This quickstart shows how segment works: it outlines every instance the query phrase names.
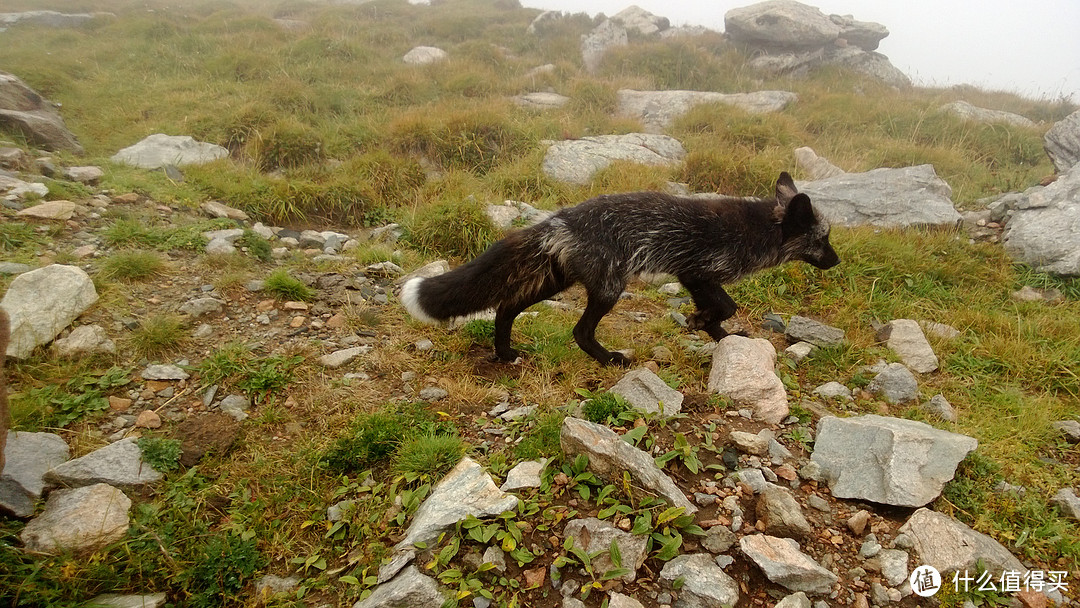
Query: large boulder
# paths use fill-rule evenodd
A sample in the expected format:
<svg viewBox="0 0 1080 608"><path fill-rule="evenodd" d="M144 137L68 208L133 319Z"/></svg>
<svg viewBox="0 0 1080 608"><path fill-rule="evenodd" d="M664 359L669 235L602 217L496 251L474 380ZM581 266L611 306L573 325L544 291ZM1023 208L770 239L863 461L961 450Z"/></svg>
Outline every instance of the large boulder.
<svg viewBox="0 0 1080 608"><path fill-rule="evenodd" d="M881 168L862 173L847 173L815 181L797 182L798 189L810 197L815 208L834 225L851 226L907 227L916 225L950 227L956 226L962 219L951 201L951 187L937 176L932 165L922 165L904 168Z"/></svg>
<svg viewBox="0 0 1080 608"><path fill-rule="evenodd" d="M56 490L50 493L42 514L28 523L19 536L27 550L38 553L55 553L91 551L121 539L125 536L129 525L128 512L132 502L122 491L107 484L102 483L79 488Z"/></svg>
<svg viewBox="0 0 1080 608"><path fill-rule="evenodd" d="M647 36L657 34L670 27L670 21L665 17L655 15L635 5L631 5L612 16L611 20L616 22L627 30L635 30L639 33Z"/></svg>
<svg viewBox="0 0 1080 608"><path fill-rule="evenodd" d="M946 482L952 479L960 461L979 444L974 438L936 429L922 422L874 415L865 415L851 418L823 417L819 423L812 459L819 467L835 498L863 500L902 507L920 507L937 498Z"/></svg>
<svg viewBox="0 0 1080 608"><path fill-rule="evenodd" d="M7 431L7 441L4 447L5 460L0 482L0 511L7 511L18 517L29 517L33 515L36 501L40 499L46 486L44 476L51 469L69 459L69 447L61 437L52 433Z"/></svg>
<svg viewBox="0 0 1080 608"><path fill-rule="evenodd" d="M20 79L11 74L0 72L0 130L14 132L22 135L31 144L51 151L68 151L79 154L84 150L75 137L67 128L55 105L43 98Z"/></svg>
<svg viewBox="0 0 1080 608"><path fill-rule="evenodd" d="M1077 110L1061 121L1054 124L1047 132L1044 137L1044 148L1058 171L1063 173L1069 170L1080 162L1080 110Z"/></svg>
<svg viewBox="0 0 1080 608"><path fill-rule="evenodd" d="M65 13L49 10L36 10L11 13L0 13L0 31L8 27L22 24L43 27L64 28L81 26L98 15L111 15L111 13Z"/></svg>
<svg viewBox="0 0 1080 608"><path fill-rule="evenodd" d="M686 113L694 106L707 103L717 103L733 106L750 113L766 113L780 111L797 100L797 94L785 91L760 91L748 93L736 93L728 94L716 92L677 90L653 91L641 91L624 89L617 92L618 110L619 115L640 119L649 131L657 131L669 126L679 117Z"/></svg>
<svg viewBox="0 0 1080 608"><path fill-rule="evenodd" d="M1006 548L992 538L975 530L947 515L921 507L911 516L899 531L910 537L921 563L932 566L941 573L966 570L973 574L979 569L979 562L996 577L1003 572L1013 572L1022 573L1027 571L1020 561Z"/></svg>
<svg viewBox="0 0 1080 608"><path fill-rule="evenodd" d="M1048 186L1031 188L1022 195L1003 235L1003 245L1013 259L1041 271L1068 276L1080 276L1080 163Z"/></svg>
<svg viewBox="0 0 1080 608"><path fill-rule="evenodd" d="M792 0L768 0L748 6L732 9L725 14L725 29L729 37L737 43L760 49L776 51L807 50L818 48L831 44L841 36L842 28L818 9Z"/></svg>
<svg viewBox="0 0 1080 608"><path fill-rule="evenodd" d="M685 150L679 141L669 136L644 133L632 133L623 135L607 135L587 137L576 140L565 140L553 143L548 149L541 167L547 176L557 181L581 185L586 185L595 173L616 161L627 161L648 165L675 165L685 157Z"/></svg>
<svg viewBox="0 0 1080 608"><path fill-rule="evenodd" d="M36 347L50 342L74 320L98 300L98 295L91 279L82 269L72 266L54 264L49 266L21 274L12 281L0 304L11 318L11 336L6 355L20 359L27 358Z"/></svg>
<svg viewBox="0 0 1080 608"><path fill-rule="evenodd" d="M228 150L223 147L208 143L195 141L191 136L172 136L159 133L150 135L134 145L122 149L110 159L114 162L149 169L155 169L170 165L178 166L207 163L228 156Z"/></svg>
<svg viewBox="0 0 1080 608"><path fill-rule="evenodd" d="M126 489L138 489L157 482L162 478L162 474L142 459L142 454L135 438L127 438L105 446L81 457L67 461L51 469L44 477L46 482L71 487L82 487L102 483Z"/></svg>
<svg viewBox="0 0 1080 608"><path fill-rule="evenodd" d="M607 51L611 48L628 45L627 30L612 19L607 19L595 28L588 34L582 36L581 51L583 63L587 72L595 73Z"/></svg>

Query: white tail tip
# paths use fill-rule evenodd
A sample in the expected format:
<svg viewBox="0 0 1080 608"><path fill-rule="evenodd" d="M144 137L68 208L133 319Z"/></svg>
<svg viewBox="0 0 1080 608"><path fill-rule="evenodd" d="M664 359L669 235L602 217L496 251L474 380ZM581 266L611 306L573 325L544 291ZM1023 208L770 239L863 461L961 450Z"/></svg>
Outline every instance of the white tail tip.
<svg viewBox="0 0 1080 608"><path fill-rule="evenodd" d="M440 321L425 312L420 303L420 286L424 278L416 277L405 282L401 289L399 298L402 303L411 316L420 321L431 324L438 324Z"/></svg>

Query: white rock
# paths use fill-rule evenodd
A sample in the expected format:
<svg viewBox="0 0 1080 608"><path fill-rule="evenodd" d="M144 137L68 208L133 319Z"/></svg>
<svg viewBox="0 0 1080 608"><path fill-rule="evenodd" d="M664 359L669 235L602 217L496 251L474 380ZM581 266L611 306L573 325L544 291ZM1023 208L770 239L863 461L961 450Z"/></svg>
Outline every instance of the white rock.
<svg viewBox="0 0 1080 608"><path fill-rule="evenodd" d="M110 159L114 162L126 164L148 169L154 169L169 165L182 166L192 164L203 164L228 156L228 150L220 146L196 141L191 136L171 136L159 133L148 136L139 142L121 150Z"/></svg>
<svg viewBox="0 0 1080 608"><path fill-rule="evenodd" d="M785 389L782 382L775 372L776 354L775 349L769 341L760 338L754 339L733 335L729 335L718 342L709 376L708 391L729 397L740 406L751 408L755 418L776 425L790 413Z"/></svg>
<svg viewBox="0 0 1080 608"><path fill-rule="evenodd" d="M42 514L28 523L19 536L28 551L51 554L68 551L77 552L94 550L121 539L125 536L129 525L128 512L132 502L122 491L107 484L100 483L80 488L55 490L50 495Z"/></svg>
<svg viewBox="0 0 1080 608"><path fill-rule="evenodd" d="M53 264L49 266L18 275L9 286L0 305L9 315L11 323L11 335L6 354L11 357L21 359L28 357L35 347L50 342L76 318L97 301L98 295L90 277L79 267Z"/></svg>

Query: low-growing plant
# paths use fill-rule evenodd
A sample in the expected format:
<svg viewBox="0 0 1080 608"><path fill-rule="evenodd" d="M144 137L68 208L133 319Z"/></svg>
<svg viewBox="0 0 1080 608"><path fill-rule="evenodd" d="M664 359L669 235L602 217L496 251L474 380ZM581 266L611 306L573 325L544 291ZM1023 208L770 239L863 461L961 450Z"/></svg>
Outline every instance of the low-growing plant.
<svg viewBox="0 0 1080 608"><path fill-rule="evenodd" d="M250 229L245 229L242 235L237 241L240 246L246 248L250 254L259 260L265 262L270 261L272 248L269 242L264 238Z"/></svg>
<svg viewBox="0 0 1080 608"><path fill-rule="evenodd" d="M358 417L344 434L338 437L322 457L330 469L341 472L351 472L364 470L388 459L407 438L415 434L426 435L452 435L456 433L452 425L441 423L420 402L384 408Z"/></svg>
<svg viewBox="0 0 1080 608"><path fill-rule="evenodd" d="M108 256L101 264L101 275L107 279L117 279L123 281L142 281L159 275L165 270L165 263L159 254L149 251L120 251Z"/></svg>
<svg viewBox="0 0 1080 608"><path fill-rule="evenodd" d="M618 425L637 419L637 415L622 396L609 392L595 392L584 389L577 389L574 391L586 399L582 403L582 412L586 419L597 424Z"/></svg>
<svg viewBox="0 0 1080 608"><path fill-rule="evenodd" d="M265 282L264 291L276 297L288 300L301 301L309 301L314 299L315 293L313 289L291 275L284 269L278 269L269 275Z"/></svg>
<svg viewBox="0 0 1080 608"><path fill-rule="evenodd" d="M15 251L25 246L39 242L39 238L35 233L33 227L24 223L4 220L6 221L0 223L0 251Z"/></svg>
<svg viewBox="0 0 1080 608"><path fill-rule="evenodd" d="M218 533L212 535L198 546L195 553L192 567L185 572L188 588L192 595L188 600L188 605L200 608L221 606L227 599L233 598L266 563L267 559L259 552L255 538L243 538L238 534Z"/></svg>
<svg viewBox="0 0 1080 608"><path fill-rule="evenodd" d="M407 240L421 251L435 255L448 255L460 258L474 258L483 252L499 235L478 201L465 199L445 202L420 210L408 226Z"/></svg>
<svg viewBox="0 0 1080 608"><path fill-rule="evenodd" d="M109 409L106 396L111 389L126 385L130 382L130 369L113 367L101 374L90 371L79 373L65 381L57 381L19 393L12 395L13 409L20 418L39 419L42 426L63 427L88 415Z"/></svg>
<svg viewBox="0 0 1080 608"><path fill-rule="evenodd" d="M168 472L178 469L180 465L179 461L182 453L180 440L150 436L145 436L138 439L137 444L140 450L143 461L158 472Z"/></svg>
<svg viewBox="0 0 1080 608"><path fill-rule="evenodd" d="M535 423L514 447L513 452L515 457L521 460L532 460L544 457L553 457L561 453L560 438L561 427L565 416L562 412L554 411L539 416Z"/></svg>
<svg viewBox="0 0 1080 608"><path fill-rule="evenodd" d="M414 478L436 480L440 478L460 461L466 450L466 443L457 435L438 434L432 435L424 434L410 437L399 445L394 455L394 466L398 472Z"/></svg>
<svg viewBox="0 0 1080 608"><path fill-rule="evenodd" d="M131 347L139 356L154 357L165 355L173 352L180 348L187 338L187 332L184 319L177 315L165 313L152 315L142 320L137 328L133 331L128 340Z"/></svg>

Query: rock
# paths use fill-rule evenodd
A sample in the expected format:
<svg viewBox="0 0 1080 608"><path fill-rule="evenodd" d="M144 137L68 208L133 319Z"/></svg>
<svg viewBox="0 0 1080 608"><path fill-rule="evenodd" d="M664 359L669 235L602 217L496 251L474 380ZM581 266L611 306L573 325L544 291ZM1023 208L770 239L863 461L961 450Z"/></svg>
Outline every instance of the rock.
<svg viewBox="0 0 1080 608"><path fill-rule="evenodd" d="M941 106L940 111L954 115L963 120L982 123L1001 123L1023 127L1036 127L1035 123L1026 117L1010 112L981 108L964 101L956 101Z"/></svg>
<svg viewBox="0 0 1080 608"><path fill-rule="evenodd" d="M879 396L890 403L899 404L913 401L918 398L918 384L914 376L907 367L899 363L890 363L882 371L877 374L867 387L872 394Z"/></svg>
<svg viewBox="0 0 1080 608"><path fill-rule="evenodd" d="M78 267L54 264L49 266L18 275L10 284L0 304L10 317L11 334L6 355L20 360L28 357L35 348L51 341L76 318L97 301L98 295L90 277Z"/></svg>
<svg viewBox="0 0 1080 608"><path fill-rule="evenodd" d="M1011 299L1020 302L1046 302L1050 303L1060 301L1063 297L1060 291L1054 288L1036 288L1026 285L1020 289L1015 291L1010 294Z"/></svg>
<svg viewBox="0 0 1080 608"><path fill-rule="evenodd" d="M533 92L513 97L515 103L525 108L542 110L547 109L556 109L565 106L570 100L570 98L553 92Z"/></svg>
<svg viewBox="0 0 1080 608"><path fill-rule="evenodd" d="M846 524L855 536L862 536L870 519L870 513L864 509L861 509L847 519Z"/></svg>
<svg viewBox="0 0 1080 608"><path fill-rule="evenodd" d="M96 166L72 166L64 169L64 175L67 180L85 184L95 184L105 175L104 170Z"/></svg>
<svg viewBox="0 0 1080 608"><path fill-rule="evenodd" d="M791 345L785 349L784 353L793 360L794 363L798 364L808 357L813 351L817 347L808 342L801 341Z"/></svg>
<svg viewBox="0 0 1080 608"><path fill-rule="evenodd" d="M136 418L134 426L137 428L145 428L154 429L162 427L162 421L159 415L152 410L143 410Z"/></svg>
<svg viewBox="0 0 1080 608"><path fill-rule="evenodd" d="M1027 569L1010 551L989 536L975 531L964 524L946 515L921 507L907 521L899 531L911 538L914 551L919 557L919 563L932 566L942 573L966 570L974 574L979 568L977 562L982 561L985 568L997 578L1003 572L1026 573Z"/></svg>
<svg viewBox="0 0 1080 608"><path fill-rule="evenodd" d="M731 431L729 437L735 445L736 449L743 453L759 456L764 456L768 455L769 438L761 434L754 434L741 431Z"/></svg>
<svg viewBox="0 0 1080 608"><path fill-rule="evenodd" d="M49 189L45 184L33 182L28 182L6 175L0 171L0 192L4 197L0 202L17 210L21 210L22 206L17 203L30 195L37 197L41 197L45 196L49 193Z"/></svg>
<svg viewBox="0 0 1080 608"><path fill-rule="evenodd" d="M708 391L723 395L752 410L754 418L772 424L779 424L790 412L783 383L775 373L776 353L771 343L761 338L753 339L735 335L729 335L719 341L713 355L713 361L708 380Z"/></svg>
<svg viewBox="0 0 1080 608"><path fill-rule="evenodd" d="M873 51L877 49L881 40L888 36L889 32L884 25L872 22L857 21L850 15L840 16L842 15L830 15L830 20L841 27L839 38L843 40L849 45L853 45L865 51Z"/></svg>
<svg viewBox="0 0 1080 608"><path fill-rule="evenodd" d="M190 374L177 365L170 365L154 364L146 367L140 374L141 378L145 380L185 380L189 378Z"/></svg>
<svg viewBox="0 0 1080 608"><path fill-rule="evenodd" d="M0 72L0 129L20 133L30 144L52 151L68 151L82 155L83 149L75 137L67 128L55 105L43 98L21 80L12 74Z"/></svg>
<svg viewBox="0 0 1080 608"><path fill-rule="evenodd" d="M877 338L881 341L885 342L888 347L898 355L907 368L918 373L928 373L938 369L938 359L926 338L918 322L913 320L905 319L896 319L884 325L877 333Z"/></svg>
<svg viewBox="0 0 1080 608"><path fill-rule="evenodd" d="M725 30L729 38L736 43L774 52L817 49L832 44L840 35L842 28L816 8L791 0L768 0L748 6L729 10L724 16Z"/></svg>
<svg viewBox="0 0 1080 608"><path fill-rule="evenodd" d="M45 220L64 221L68 220L75 216L79 211L86 208L66 200L55 200L40 203L17 212L16 216L21 217Z"/></svg>
<svg viewBox="0 0 1080 608"><path fill-rule="evenodd" d="M206 201L200 205L200 209L205 213L211 217L230 219L240 221L248 221L250 218L247 213L242 210L231 207L219 201Z"/></svg>
<svg viewBox="0 0 1080 608"><path fill-rule="evenodd" d="M629 472L636 486L641 486L662 496L673 506L684 508L686 514L695 513L697 509L667 475L658 468L650 455L624 441L613 431L607 427L568 416L563 422L560 434L560 442L563 452L570 458L584 453L589 459L589 469L599 476L620 480L624 471Z"/></svg>
<svg viewBox="0 0 1080 608"><path fill-rule="evenodd" d="M181 440L181 452L180 463L186 467L194 467L207 453L226 454L239 435L240 423L228 415L220 412L211 412L205 415L190 417L179 423L175 429L175 437Z"/></svg>
<svg viewBox="0 0 1080 608"><path fill-rule="evenodd" d="M627 30L636 30L641 34L647 36L653 35L667 29L670 25L669 20L665 17L655 15L635 5L631 5L611 17L611 20L621 25Z"/></svg>
<svg viewBox="0 0 1080 608"><path fill-rule="evenodd" d="M100 483L105 483L123 489L137 489L161 480L162 474L142 460L142 453L134 439L128 438L113 443L82 456L55 466L44 475L47 483L77 488Z"/></svg>
<svg viewBox="0 0 1080 608"><path fill-rule="evenodd" d="M740 598L739 587L736 581L726 574L721 567L717 565L711 555L702 553L679 555L664 564L660 574L660 582L667 589L674 589L676 581L681 580L683 584L678 588L679 599L675 605L681 608L723 608L736 605Z"/></svg>
<svg viewBox="0 0 1080 608"><path fill-rule="evenodd" d="M626 46L628 42L627 30L610 19L606 19L588 34L582 36L581 51L583 64L587 72L591 74L596 72L604 55L608 49L621 46Z"/></svg>
<svg viewBox="0 0 1080 608"><path fill-rule="evenodd" d="M546 462L545 460L539 460L537 461L527 461L519 463L507 473L506 480L500 488L503 491L509 491L530 488L536 488L540 487L541 483L540 475Z"/></svg>
<svg viewBox="0 0 1080 608"><path fill-rule="evenodd" d="M948 422L957 422L957 416L956 411L943 395L939 394L933 397L927 402L921 404L920 409L926 413L937 417Z"/></svg>
<svg viewBox="0 0 1080 608"><path fill-rule="evenodd" d="M802 592L800 592L784 597L781 601L776 604L775 608L811 608L811 603L806 594Z"/></svg>
<svg viewBox="0 0 1080 608"><path fill-rule="evenodd" d="M1056 506L1060 511L1062 515L1075 521L1080 521L1080 499L1072 488L1061 488L1052 498L1050 502L1051 506Z"/></svg>
<svg viewBox="0 0 1080 608"><path fill-rule="evenodd" d="M728 94L723 93L680 90L642 91L624 89L617 92L618 114L624 116L641 120L642 124L651 132L659 132L673 124L675 120L686 113L694 106L709 103L717 103L736 107L746 112L755 114L777 112L798 100L797 94L785 91L764 91Z"/></svg>
<svg viewBox="0 0 1080 608"><path fill-rule="evenodd" d="M907 227L916 225L954 227L961 221L961 216L955 209L951 200L951 188L937 176L931 164L904 168L881 168L862 173L847 173L824 179L796 183L800 192L806 193L812 200L815 208L834 225L849 226Z"/></svg>
<svg viewBox="0 0 1080 608"><path fill-rule="evenodd" d="M728 527L721 525L717 525L708 529L705 536L701 540L701 544L703 548L712 553L717 554L725 553L733 546L737 539L734 533Z"/></svg>
<svg viewBox="0 0 1080 608"><path fill-rule="evenodd" d="M231 255L237 252L236 247L227 240L218 238L210 240L205 247L205 253L212 255L217 255L224 256Z"/></svg>
<svg viewBox="0 0 1080 608"><path fill-rule="evenodd" d="M0 33L8 27L20 24L24 24L41 27L60 28L71 28L81 26L96 16L112 16L112 13L65 13L49 10L35 10L12 13L0 13Z"/></svg>
<svg viewBox="0 0 1080 608"><path fill-rule="evenodd" d="M1051 423L1051 424L1057 431L1059 431L1068 443L1073 444L1080 443L1080 422L1073 420L1064 420Z"/></svg>
<svg viewBox="0 0 1080 608"><path fill-rule="evenodd" d="M1077 110L1064 119L1054 124L1046 133L1044 137L1044 148L1059 173L1066 173L1080 162L1080 110Z"/></svg>
<svg viewBox="0 0 1080 608"><path fill-rule="evenodd" d="M96 596L83 605L83 608L162 608L167 603L167 597L165 591L160 593L145 595L132 595L104 594Z"/></svg>
<svg viewBox="0 0 1080 608"><path fill-rule="evenodd" d="M116 343L109 338L105 329L97 325L83 325L73 329L67 337L55 340L52 347L57 356L64 358L76 358L98 354L116 354Z"/></svg>
<svg viewBox="0 0 1080 608"><path fill-rule="evenodd" d="M402 58L403 62L410 65L426 65L446 61L449 57L448 53L444 50L436 47L426 46L417 46L408 51Z"/></svg>
<svg viewBox="0 0 1080 608"><path fill-rule="evenodd" d="M129 524L128 514L131 504L130 499L120 490L104 483L71 489L59 489L51 492L42 514L28 523L19 536L28 551L48 554L91 551L121 539L126 535Z"/></svg>
<svg viewBox="0 0 1080 608"><path fill-rule="evenodd" d="M939 430L921 422L871 415L846 418L824 417L819 422L811 460L819 465L833 495L838 498L855 499L897 506L914 507L922 506L937 498L946 482L952 479L958 463L979 445L976 440L966 436Z"/></svg>
<svg viewBox="0 0 1080 608"><path fill-rule="evenodd" d="M840 399L848 401L852 400L852 394L850 389L844 385L838 382L833 381L817 387L813 390L813 394L817 395L825 399Z"/></svg>
<svg viewBox="0 0 1080 608"><path fill-rule="evenodd" d="M202 297L190 300L179 307L179 312L194 317L199 317L222 312L226 303L218 299L211 297Z"/></svg>
<svg viewBox="0 0 1080 608"><path fill-rule="evenodd" d="M284 578L269 574L261 577L255 584L255 595L264 600L276 594L290 593L298 587L301 581L300 577L296 575Z"/></svg>
<svg viewBox="0 0 1080 608"><path fill-rule="evenodd" d="M789 53L760 55L750 60L747 64L754 69L773 76L783 76L799 78L806 78L814 71L823 66L837 66L846 68L882 82L896 88L903 88L911 85L910 78L890 63L887 57L879 53L866 51L854 46L839 47L830 46L808 51Z"/></svg>
<svg viewBox="0 0 1080 608"><path fill-rule="evenodd" d="M810 180L818 180L837 176L845 173L843 170L837 167L824 158L817 155L813 149L808 147L801 147L794 150L796 164L806 173Z"/></svg>
<svg viewBox="0 0 1080 608"><path fill-rule="evenodd" d="M0 275L16 275L26 273L33 269L31 266L24 264L9 262L0 262Z"/></svg>
<svg viewBox="0 0 1080 608"><path fill-rule="evenodd" d="M610 548L613 542L617 545L622 561L622 566L630 571L619 579L627 583L632 583L636 578L637 569L644 563L647 552L648 537L644 535L636 535L620 530L608 522L594 518L587 518L568 521L563 532L564 538L572 538L575 546L591 554L601 552L592 562L597 576L616 568L610 557Z"/></svg>
<svg viewBox="0 0 1080 608"><path fill-rule="evenodd" d="M812 537L813 533L811 526L804 516L800 506L791 493L781 487L768 483L765 488L759 495L756 507L756 513L758 520L764 522L765 527L764 532L769 535L804 539Z"/></svg>
<svg viewBox="0 0 1080 608"><path fill-rule="evenodd" d="M765 479L761 470L755 468L739 469L737 473L739 481L744 483L756 494L762 492L769 484Z"/></svg>
<svg viewBox="0 0 1080 608"><path fill-rule="evenodd" d="M740 547L743 553L760 568L769 580L797 592L801 591L811 595L822 595L830 593L834 584L838 581L838 577L801 551L799 545L795 540L770 536L762 534L752 534L740 538Z"/></svg>
<svg viewBox="0 0 1080 608"><path fill-rule="evenodd" d="M431 402L442 400L449 396L449 392L441 387L436 387L426 387L418 392L418 396L421 400Z"/></svg>
<svg viewBox="0 0 1080 608"><path fill-rule="evenodd" d="M1032 188L1024 192L1023 198L1006 226L1002 241L1006 251L1013 259L1039 271L1068 276L1080 276L1080 165L1075 165L1049 186Z"/></svg>
<svg viewBox="0 0 1080 608"><path fill-rule="evenodd" d="M908 553L902 550L890 549L884 549L876 556L881 566L881 572L889 586L895 587L908 579L909 573L908 567L909 557Z"/></svg>
<svg viewBox="0 0 1080 608"><path fill-rule="evenodd" d="M617 160L621 160L656 166L670 166L682 161L686 152L678 140L665 135L642 133L631 133L623 135L604 135L555 142L548 149L543 160L542 169L546 176L557 181L580 185L588 184L594 174Z"/></svg>
<svg viewBox="0 0 1080 608"><path fill-rule="evenodd" d="M610 591L609 598L608 608L644 608L643 604L631 597L614 591Z"/></svg>
<svg viewBox="0 0 1080 608"><path fill-rule="evenodd" d="M381 584L365 599L354 604L352 608L407 608L426 607L433 608L441 606L446 599L437 582L433 579L423 574L414 566L409 565L390 581Z"/></svg>
<svg viewBox="0 0 1080 608"><path fill-rule="evenodd" d="M786 327L785 335L790 340L797 342L806 342L819 347L824 347L838 345L844 341L845 332L841 329L829 326L809 318L796 315L791 317Z"/></svg>
<svg viewBox="0 0 1080 608"><path fill-rule="evenodd" d="M251 404L250 399L242 395L229 395L222 400L218 405L220 411L231 416L235 421L244 421L248 416L247 412L250 408Z"/></svg>
<svg viewBox="0 0 1080 608"><path fill-rule="evenodd" d="M678 391L668 386L663 380L647 368L639 368L628 372L608 391L624 398L633 410L650 414L657 414L661 413L665 416L674 416L680 413L684 396Z"/></svg>
<svg viewBox="0 0 1080 608"><path fill-rule="evenodd" d="M394 282L395 285L401 285L413 278L428 278L442 274L450 270L447 260L437 260L426 265L412 272L396 278Z"/></svg>
<svg viewBox="0 0 1080 608"><path fill-rule="evenodd" d="M463 520L469 515L479 518L494 516L515 508L517 504L517 497L499 490L482 466L466 456L435 486L430 495L417 510L404 537L395 547L395 552L399 554L407 552L417 543L433 541L443 531ZM379 580L386 580L393 574L379 570Z"/></svg>
<svg viewBox="0 0 1080 608"><path fill-rule="evenodd" d="M368 344L339 350L332 353L321 356L318 360L320 365L330 369L335 369L341 367L350 363L359 357L370 352L374 348Z"/></svg>
<svg viewBox="0 0 1080 608"><path fill-rule="evenodd" d="M926 334L938 338L949 340L954 339L960 336L960 331L946 324L936 322L922 321L920 324Z"/></svg>
<svg viewBox="0 0 1080 608"><path fill-rule="evenodd" d="M34 514L35 504L42 496L46 483L43 477L50 469L68 460L69 456L69 448L62 438L54 434L48 433L6 431L7 439L4 449L4 464L0 482L0 510L7 511L20 518L30 517Z"/></svg>
<svg viewBox="0 0 1080 608"><path fill-rule="evenodd" d="M199 142L188 136L174 136L158 133L149 136L131 146L122 149L110 158L113 162L149 169L163 168L169 165L178 166L203 164L227 157L229 153L227 149L210 143Z"/></svg>

